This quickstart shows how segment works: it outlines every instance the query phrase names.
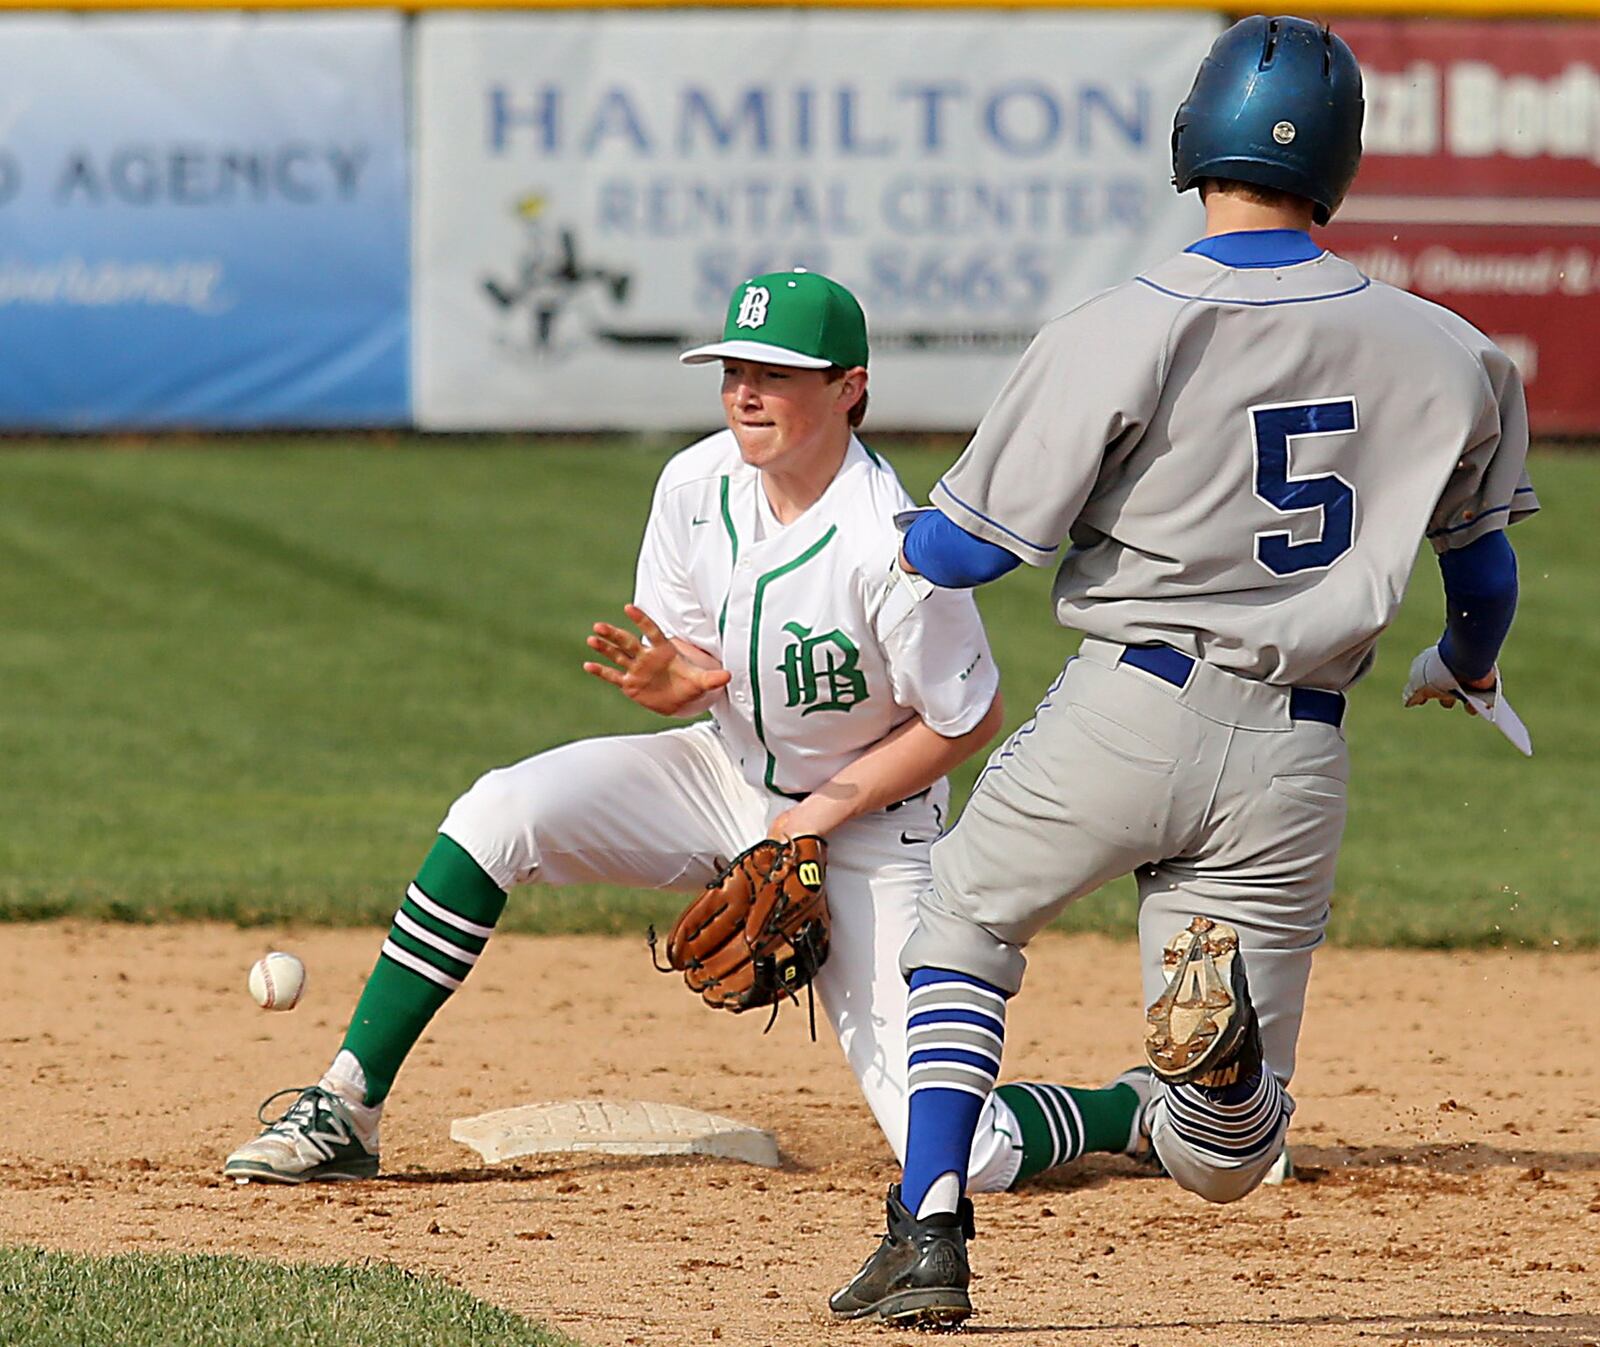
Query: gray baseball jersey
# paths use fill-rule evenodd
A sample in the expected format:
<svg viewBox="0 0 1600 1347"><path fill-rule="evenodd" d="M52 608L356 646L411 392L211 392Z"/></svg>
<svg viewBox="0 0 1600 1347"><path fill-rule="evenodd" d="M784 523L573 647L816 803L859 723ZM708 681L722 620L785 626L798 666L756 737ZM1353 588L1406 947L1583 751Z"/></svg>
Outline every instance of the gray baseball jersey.
<svg viewBox="0 0 1600 1347"><path fill-rule="evenodd" d="M1538 509L1524 471L1528 432L1521 380L1509 358L1467 322L1443 308L1372 280L1332 253L1293 265L1239 268L1186 252L1056 318L1039 333L957 463L934 489L932 501L962 527L1037 566L1051 564L1069 538L1053 593L1060 623L1119 643L1169 645L1224 669L1276 684L1342 689L1366 671L1377 636L1394 616L1424 534L1442 552Z"/></svg>

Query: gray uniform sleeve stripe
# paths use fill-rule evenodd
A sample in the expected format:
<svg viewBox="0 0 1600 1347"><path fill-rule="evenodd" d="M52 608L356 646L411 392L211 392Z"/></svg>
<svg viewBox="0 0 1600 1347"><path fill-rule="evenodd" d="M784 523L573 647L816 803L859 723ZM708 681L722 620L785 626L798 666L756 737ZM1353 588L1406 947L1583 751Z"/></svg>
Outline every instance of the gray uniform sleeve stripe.
<svg viewBox="0 0 1600 1347"><path fill-rule="evenodd" d="M1448 535L1476 526L1485 520L1497 515L1509 513L1511 509L1511 505L1505 505L1492 508L1481 512L1472 519L1459 524L1430 531L1427 535L1430 538Z"/></svg>
<svg viewBox="0 0 1600 1347"><path fill-rule="evenodd" d="M934 486L933 493L941 493L973 517L982 521L1031 552L1048 556L1056 552L1059 546L1033 542L1023 537L1000 522L984 514L973 506L956 495L942 479Z"/></svg>

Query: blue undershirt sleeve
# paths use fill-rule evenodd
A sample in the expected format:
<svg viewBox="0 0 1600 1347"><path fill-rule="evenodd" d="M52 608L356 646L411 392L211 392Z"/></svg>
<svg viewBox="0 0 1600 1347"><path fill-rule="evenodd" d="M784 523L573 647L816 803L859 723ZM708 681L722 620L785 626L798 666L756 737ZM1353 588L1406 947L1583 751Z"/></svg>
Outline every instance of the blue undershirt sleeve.
<svg viewBox="0 0 1600 1347"><path fill-rule="evenodd" d="M931 511L918 516L904 535L902 546L907 562L933 584L943 588L970 588L997 579L1020 564L1020 559L1005 548L969 533L940 512Z"/></svg>
<svg viewBox="0 0 1600 1347"><path fill-rule="evenodd" d="M1460 548L1439 554L1447 607L1445 631L1439 643L1440 655L1447 667L1460 679L1484 678L1493 669L1515 613L1518 594L1517 559L1503 530L1495 530Z"/></svg>

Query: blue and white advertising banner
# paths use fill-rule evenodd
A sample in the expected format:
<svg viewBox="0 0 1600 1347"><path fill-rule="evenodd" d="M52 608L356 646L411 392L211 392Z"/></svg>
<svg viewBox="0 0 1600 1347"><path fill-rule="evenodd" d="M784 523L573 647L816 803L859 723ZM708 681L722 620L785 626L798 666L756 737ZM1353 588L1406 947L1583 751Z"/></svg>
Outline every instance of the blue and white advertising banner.
<svg viewBox="0 0 1600 1347"><path fill-rule="evenodd" d="M272 16L160 14L131 17L38 16L0 19L0 427L62 430L175 426L234 427L400 423L409 418L409 208L401 19L394 15Z"/></svg>
<svg viewBox="0 0 1600 1347"><path fill-rule="evenodd" d="M421 16L416 34L417 156L414 409L423 427L690 428L718 421L716 375L677 366L677 351L717 333L732 286L754 273L802 265L850 286L865 304L873 343L870 427L970 427L993 397L1028 339L1048 318L1189 243L1202 231L1200 206L1170 189L1171 119L1222 20L1206 13L850 13L797 11Z"/></svg>

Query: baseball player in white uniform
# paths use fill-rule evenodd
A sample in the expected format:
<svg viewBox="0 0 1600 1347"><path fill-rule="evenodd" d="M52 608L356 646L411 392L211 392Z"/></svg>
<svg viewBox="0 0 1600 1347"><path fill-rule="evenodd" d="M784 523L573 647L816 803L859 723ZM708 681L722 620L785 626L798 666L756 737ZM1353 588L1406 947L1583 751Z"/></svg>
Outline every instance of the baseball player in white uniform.
<svg viewBox="0 0 1600 1347"><path fill-rule="evenodd" d="M947 772L990 741L1002 722L997 673L971 593L934 588L899 567L896 515L911 505L892 468L853 433L865 410L868 348L865 318L851 293L822 275L798 271L755 277L734 291L722 341L684 354L686 364L720 362L727 427L680 452L660 474L645 531L628 627L595 623L586 670L662 716L712 718L650 734L574 741L486 775L454 803L390 930L339 1052L318 1085L300 1092L286 1113L227 1159L225 1173L244 1182L363 1178L378 1172L378 1118L400 1065L425 1026L478 960L513 887L598 882L694 891L712 880L722 863L764 836L826 836L832 952L814 984L827 1018L892 1149L903 1156L907 1114L904 980L898 965L948 806ZM1137 1117L1152 1088L1142 1068L1098 1091L1022 1085L984 1103L970 1170L973 1190L993 1190L1090 1149L1148 1151Z"/></svg>
<svg viewBox="0 0 1600 1347"><path fill-rule="evenodd" d="M1502 529L1538 508L1524 471L1527 429L1521 380L1507 356L1457 315L1372 280L1310 239L1342 201L1360 161L1361 72L1344 42L1305 19L1253 17L1218 38L1174 124L1174 185L1201 190L1207 236L1182 253L1045 326L904 541L905 564L940 585L974 585L1021 564L1057 566L1055 617L1086 638L1029 723L993 754L958 825L933 848L933 881L902 959L910 984L910 1134L902 1184L889 1191L887 1236L831 1306L842 1316L953 1323L968 1315L970 1205L961 1196L972 1126L999 1069L1007 999L1021 988L1026 943L1069 903L1122 873L1138 877L1147 1058L1159 1081L1145 1117L1158 1158L1178 1184L1216 1203L1244 1197L1277 1160L1293 1105L1288 1093L1313 950L1323 941L1346 807L1345 689L1368 669L1377 638L1394 616L1423 536L1438 550L1449 610L1443 639L1414 661L1404 703L1464 701L1526 749L1525 734L1500 692L1495 663L1515 606L1516 564Z"/></svg>

